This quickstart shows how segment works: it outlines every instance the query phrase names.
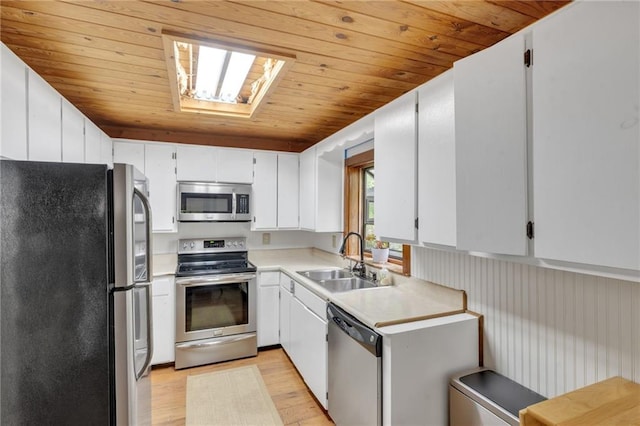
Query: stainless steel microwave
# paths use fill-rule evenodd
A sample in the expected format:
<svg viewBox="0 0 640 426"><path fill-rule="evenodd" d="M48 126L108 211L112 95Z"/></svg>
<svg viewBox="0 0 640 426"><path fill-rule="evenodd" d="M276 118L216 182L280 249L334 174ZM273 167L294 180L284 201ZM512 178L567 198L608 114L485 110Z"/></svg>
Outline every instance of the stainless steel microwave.
<svg viewBox="0 0 640 426"><path fill-rule="evenodd" d="M250 208L251 185L245 184L225 184L194 182L179 182L177 194L178 221L185 222L192 222L215 221L226 222L237 221L251 221Z"/></svg>

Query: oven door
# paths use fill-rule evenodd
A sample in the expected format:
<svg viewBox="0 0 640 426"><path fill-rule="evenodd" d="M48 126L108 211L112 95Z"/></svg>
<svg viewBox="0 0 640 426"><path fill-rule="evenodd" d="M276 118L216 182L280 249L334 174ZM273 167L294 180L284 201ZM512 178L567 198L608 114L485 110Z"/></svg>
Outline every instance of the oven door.
<svg viewBox="0 0 640 426"><path fill-rule="evenodd" d="M184 278L176 278L176 342L184 342L256 331L256 303L257 287L255 274L226 274Z"/></svg>

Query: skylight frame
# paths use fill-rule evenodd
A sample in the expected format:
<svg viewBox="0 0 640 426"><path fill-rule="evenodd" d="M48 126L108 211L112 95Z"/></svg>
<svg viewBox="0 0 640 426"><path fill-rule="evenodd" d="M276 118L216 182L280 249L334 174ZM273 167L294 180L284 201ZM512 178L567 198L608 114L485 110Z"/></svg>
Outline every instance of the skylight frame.
<svg viewBox="0 0 640 426"><path fill-rule="evenodd" d="M265 102L269 92L273 90L286 72L295 62L296 55L276 51L267 48L241 45L224 40L215 40L193 37L189 37L168 31L163 31L162 36L173 104L175 112L187 112L219 115L231 117L237 117L252 118ZM202 100L192 96L181 94L178 74L176 42L192 46L189 51L191 56L192 50L202 46L255 55L257 60L264 62L270 59L272 66L270 73L264 73L259 80L265 79L257 86L259 88L250 95L250 103L232 103L216 101ZM185 70L186 72L195 74L195 70Z"/></svg>

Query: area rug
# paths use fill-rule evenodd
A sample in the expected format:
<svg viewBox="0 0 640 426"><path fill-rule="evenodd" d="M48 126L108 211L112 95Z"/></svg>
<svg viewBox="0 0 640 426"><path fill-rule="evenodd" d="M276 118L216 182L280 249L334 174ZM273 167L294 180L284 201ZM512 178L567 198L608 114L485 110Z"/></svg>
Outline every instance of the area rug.
<svg viewBox="0 0 640 426"><path fill-rule="evenodd" d="M187 377L186 408L186 426L229 425L283 425L282 421L268 391L257 366L253 365Z"/></svg>

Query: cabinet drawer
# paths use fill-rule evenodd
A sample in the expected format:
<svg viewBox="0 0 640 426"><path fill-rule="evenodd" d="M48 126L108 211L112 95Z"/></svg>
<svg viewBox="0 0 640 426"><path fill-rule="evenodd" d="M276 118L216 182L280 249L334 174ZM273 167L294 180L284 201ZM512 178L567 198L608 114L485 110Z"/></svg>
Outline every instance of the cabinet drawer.
<svg viewBox="0 0 640 426"><path fill-rule="evenodd" d="M299 300L308 308L313 312L321 319L326 322L326 301L313 293L301 284L297 282L295 284L295 297Z"/></svg>
<svg viewBox="0 0 640 426"><path fill-rule="evenodd" d="M267 286L278 285L280 282L280 272L276 271L269 271L267 272L260 272L258 275L258 286Z"/></svg>

